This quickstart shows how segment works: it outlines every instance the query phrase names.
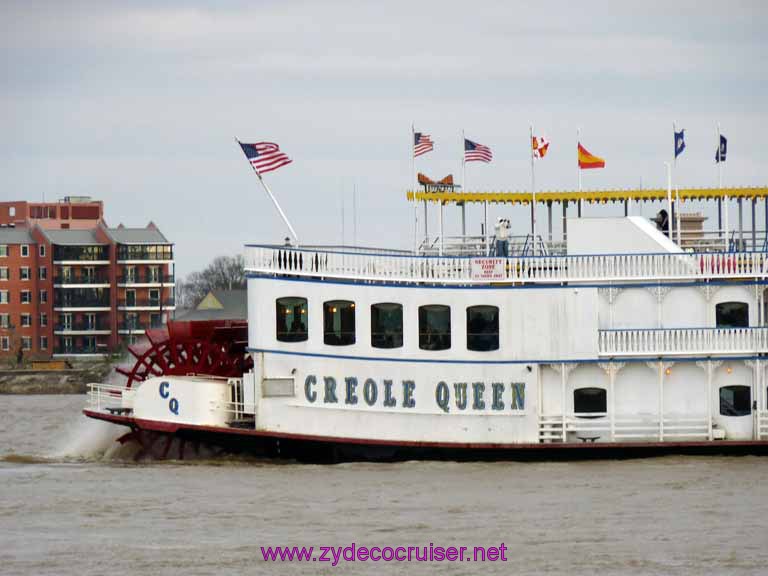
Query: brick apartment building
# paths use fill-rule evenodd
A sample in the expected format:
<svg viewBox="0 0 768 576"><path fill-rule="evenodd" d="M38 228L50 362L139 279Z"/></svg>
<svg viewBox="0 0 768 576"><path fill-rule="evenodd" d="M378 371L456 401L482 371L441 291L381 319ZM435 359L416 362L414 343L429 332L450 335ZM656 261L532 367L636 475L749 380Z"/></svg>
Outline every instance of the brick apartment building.
<svg viewBox="0 0 768 576"><path fill-rule="evenodd" d="M108 227L103 219L103 203L83 197L68 197L57 203L0 202L0 356L19 356L38 358L102 355L132 342L148 328L163 326L169 313L175 309L174 292L175 288L173 246L152 222L143 228Z"/></svg>

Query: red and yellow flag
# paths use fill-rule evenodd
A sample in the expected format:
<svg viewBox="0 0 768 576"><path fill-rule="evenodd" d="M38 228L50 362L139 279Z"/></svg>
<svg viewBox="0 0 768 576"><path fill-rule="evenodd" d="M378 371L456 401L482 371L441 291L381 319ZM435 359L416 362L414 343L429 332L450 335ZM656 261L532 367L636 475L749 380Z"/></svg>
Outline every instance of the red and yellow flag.
<svg viewBox="0 0 768 576"><path fill-rule="evenodd" d="M578 164L580 169L590 169L603 168L605 167L605 163L604 159L593 155L586 150L579 142L578 145Z"/></svg>

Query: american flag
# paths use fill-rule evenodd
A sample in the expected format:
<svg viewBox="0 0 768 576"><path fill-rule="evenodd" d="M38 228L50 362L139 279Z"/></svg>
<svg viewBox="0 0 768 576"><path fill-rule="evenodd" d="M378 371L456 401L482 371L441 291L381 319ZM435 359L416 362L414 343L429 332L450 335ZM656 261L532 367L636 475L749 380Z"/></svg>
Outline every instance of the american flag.
<svg viewBox="0 0 768 576"><path fill-rule="evenodd" d="M414 132L414 157L417 157L433 150L434 146L430 136L419 132Z"/></svg>
<svg viewBox="0 0 768 576"><path fill-rule="evenodd" d="M491 149L488 147L465 138L464 141L464 158L465 162L480 161L487 163L491 162L493 157Z"/></svg>
<svg viewBox="0 0 768 576"><path fill-rule="evenodd" d="M249 161L259 175L275 170L292 162L292 161L285 153L281 152L278 144L267 142L260 142L251 144L238 142Z"/></svg>

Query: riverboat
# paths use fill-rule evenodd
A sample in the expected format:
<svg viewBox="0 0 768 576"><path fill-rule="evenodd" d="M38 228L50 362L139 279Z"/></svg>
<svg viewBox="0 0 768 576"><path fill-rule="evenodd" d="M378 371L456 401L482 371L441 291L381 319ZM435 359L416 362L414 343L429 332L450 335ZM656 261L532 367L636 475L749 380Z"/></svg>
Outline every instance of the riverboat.
<svg viewBox="0 0 768 576"><path fill-rule="evenodd" d="M205 446L228 451L312 461L435 459L496 459L624 457L663 453L759 453L768 449L768 331L766 234L756 223L756 205L765 205L768 188L678 190L679 201L714 200L720 209L717 228L704 231L701 217L686 215L671 204L671 229L663 230L646 218L629 215L630 202L667 200L668 190L544 193L462 193L449 190L408 192L414 207L438 205L441 224L446 206L473 203L540 203L548 208L549 230L546 236L510 237L505 256L496 256L495 239L486 225L481 236L425 237L413 251L252 243L245 247L248 296L248 321L169 322L167 329L147 331L149 346L131 348L137 363L125 372L126 384L92 384L85 415L129 428L121 442L138 441L144 454L183 458ZM581 217L581 203L625 202L625 217ZM722 210L738 202L739 228L723 229ZM563 205L562 238L553 239L552 206ZM752 207L752 227L743 229L743 202ZM579 202L579 217L565 218L568 203Z"/></svg>

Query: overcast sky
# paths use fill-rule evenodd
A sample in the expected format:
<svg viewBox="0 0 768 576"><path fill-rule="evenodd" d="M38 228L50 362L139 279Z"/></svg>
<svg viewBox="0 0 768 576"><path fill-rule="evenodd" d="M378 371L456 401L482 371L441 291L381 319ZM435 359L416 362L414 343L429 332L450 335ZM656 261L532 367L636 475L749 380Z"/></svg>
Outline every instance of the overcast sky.
<svg viewBox="0 0 768 576"><path fill-rule="evenodd" d="M530 184L528 125L551 140L550 154L536 166L538 189L577 189L576 130L581 127L584 146L607 161L606 169L584 173L584 188L665 186L664 162L672 156L672 121L686 129L687 149L679 159L676 180L680 186L715 186L716 122L729 140L725 185L767 185L768 169L766 146L768 86L768 9L765 2L555 2L296 2L292 1L188 2L3 2L0 6L0 129L0 199L52 200L68 195L90 195L105 202L108 224L138 226L152 219L175 245L179 275L204 267L216 255L237 253L246 242L278 242L288 233L233 139L276 141L295 162L266 176L304 243L339 243L342 239L341 210L345 201L345 241L353 242L352 189L358 188L357 243L375 246L410 247L413 233L413 211L404 198L410 175L410 126L432 135L437 149L417 161L417 168L436 178L452 172L461 179L461 133L493 148L494 163L469 165L467 176L469 190L527 190ZM490 215L508 214L516 231L526 229L525 208L493 208ZM469 210L469 230L478 233L482 210ZM449 233L458 229L458 209L446 210ZM648 205L642 211L651 216L660 206Z"/></svg>

